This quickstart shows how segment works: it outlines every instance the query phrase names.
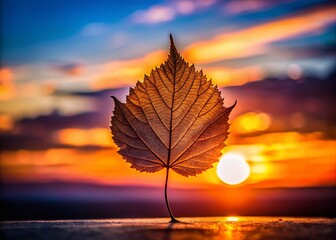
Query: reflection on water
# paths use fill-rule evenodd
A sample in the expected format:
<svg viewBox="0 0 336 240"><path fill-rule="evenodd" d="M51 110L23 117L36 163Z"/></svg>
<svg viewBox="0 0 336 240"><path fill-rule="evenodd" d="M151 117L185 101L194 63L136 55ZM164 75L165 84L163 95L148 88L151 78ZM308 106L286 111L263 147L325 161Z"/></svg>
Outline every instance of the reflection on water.
<svg viewBox="0 0 336 240"><path fill-rule="evenodd" d="M227 216L226 221L231 222L238 222L239 220L239 218L238 217L230 216L231 217L228 217Z"/></svg>

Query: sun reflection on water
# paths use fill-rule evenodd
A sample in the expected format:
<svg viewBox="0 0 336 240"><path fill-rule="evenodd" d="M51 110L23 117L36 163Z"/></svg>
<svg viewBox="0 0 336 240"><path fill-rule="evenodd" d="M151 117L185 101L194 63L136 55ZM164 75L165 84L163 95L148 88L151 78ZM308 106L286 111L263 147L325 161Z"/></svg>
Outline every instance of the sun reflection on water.
<svg viewBox="0 0 336 240"><path fill-rule="evenodd" d="M233 216L228 216L227 218L226 216L226 221L229 222L238 222L239 221L239 217Z"/></svg>

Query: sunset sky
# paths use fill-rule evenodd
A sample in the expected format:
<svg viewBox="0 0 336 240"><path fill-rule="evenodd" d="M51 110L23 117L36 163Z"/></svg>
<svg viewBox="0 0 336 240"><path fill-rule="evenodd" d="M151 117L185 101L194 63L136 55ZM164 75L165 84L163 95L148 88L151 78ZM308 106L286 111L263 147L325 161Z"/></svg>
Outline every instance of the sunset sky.
<svg viewBox="0 0 336 240"><path fill-rule="evenodd" d="M32 184L61 182L68 184L88 183L113 186L140 186L163 187L165 171L151 174L137 172L116 153L118 149L111 139L110 119L114 105L110 96L115 96L124 102L128 89L132 86L153 68L160 65L167 57L170 32L174 37L177 47L188 63L195 63L196 69L201 70L221 89L225 107L238 102L230 117L230 135L222 154L233 153L243 157L249 165L251 175L242 183L233 187L238 189L324 187L336 187L336 133L335 94L336 6L333 1L315 0L294 0L272 1L265 0L225 1L214 0L120 1L86 1L2 0L1 16L0 115L0 132L1 150L0 154L1 180L3 184ZM180 189L218 189L233 188L218 179L215 166L200 176L186 178L175 173L170 177L170 187Z"/></svg>

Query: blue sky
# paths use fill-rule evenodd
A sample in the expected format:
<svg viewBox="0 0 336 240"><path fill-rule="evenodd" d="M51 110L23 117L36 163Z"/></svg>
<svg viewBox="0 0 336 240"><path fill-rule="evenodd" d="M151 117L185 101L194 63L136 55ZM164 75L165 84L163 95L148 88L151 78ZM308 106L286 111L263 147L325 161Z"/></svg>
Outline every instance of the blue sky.
<svg viewBox="0 0 336 240"><path fill-rule="evenodd" d="M271 3L267 1L193 1L193 5L189 10L183 11L176 10L177 4L182 2L189 3L188 1L83 1L54 1L32 0L28 1L12 0L3 0L2 39L3 46L2 60L5 65L16 65L49 61L70 61L101 62L114 59L125 59L143 55L148 51L166 48L168 34L173 33L181 49L194 42L212 38L221 33L247 28L296 14L308 9L312 9L321 6L331 5L331 1L279 1ZM283 46L288 47L300 45L309 49L330 46L335 43L334 29L335 22L328 26L324 33L318 35L310 33L283 41L271 43L277 46ZM144 13L154 7L175 7L170 17L161 21L142 21ZM237 9L239 3L241 8Z"/></svg>
<svg viewBox="0 0 336 240"><path fill-rule="evenodd" d="M277 1L257 0L235 1L203 0L131 1L86 1L3 0L2 14L1 55L1 80L2 86L0 112L17 116L35 116L55 109L54 92L61 91L73 92L84 91L91 91L132 86L154 67L160 64L166 58L170 32L174 36L176 44L187 61L194 63L220 86L238 86L250 81L260 80L270 76L280 78L289 76L297 79L303 76L316 76L323 79L329 76L335 66L335 38L336 15L335 5L332 1L320 0L289 0ZM69 112L87 110L90 105L85 102L78 104Z"/></svg>

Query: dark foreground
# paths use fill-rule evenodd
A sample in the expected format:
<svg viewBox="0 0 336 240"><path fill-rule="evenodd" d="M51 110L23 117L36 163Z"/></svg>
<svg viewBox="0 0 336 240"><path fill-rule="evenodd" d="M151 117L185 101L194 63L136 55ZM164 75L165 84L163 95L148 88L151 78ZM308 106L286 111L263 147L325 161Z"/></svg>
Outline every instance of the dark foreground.
<svg viewBox="0 0 336 240"><path fill-rule="evenodd" d="M74 240L78 239L82 240L89 239L128 240L143 240L147 239L154 240L183 240L190 239L194 240L219 239L233 239L237 240L248 239L277 239L281 240L292 239L318 239L331 240L336 239L336 219L318 218L257 217L210 217L206 218L180 218L182 223L169 224L167 219L158 218L146 219L118 219L96 220L69 220L47 221L10 221L1 223L1 239L23 239L27 240L32 239L36 240L43 239L69 239Z"/></svg>

